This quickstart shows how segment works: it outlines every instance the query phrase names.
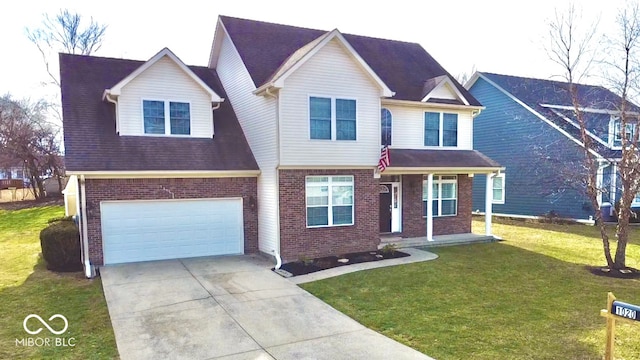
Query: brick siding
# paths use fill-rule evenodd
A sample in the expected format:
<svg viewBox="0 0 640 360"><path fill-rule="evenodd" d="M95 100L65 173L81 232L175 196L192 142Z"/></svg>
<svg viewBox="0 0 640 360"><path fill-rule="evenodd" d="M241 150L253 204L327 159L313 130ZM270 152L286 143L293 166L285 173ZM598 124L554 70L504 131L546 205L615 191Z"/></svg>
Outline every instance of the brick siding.
<svg viewBox="0 0 640 360"><path fill-rule="evenodd" d="M294 261L304 256L311 258L357 252L376 250L379 243L379 179L374 179L372 170L346 170L279 170L280 229L281 255L284 261ZM306 227L305 177L310 175L354 175L354 199L355 203L354 216L354 225L344 226L313 228Z"/></svg>
<svg viewBox="0 0 640 360"><path fill-rule="evenodd" d="M164 188L172 192L175 199L243 197L244 237L244 247L245 253L254 253L258 251L258 219L254 201L250 201L250 198L257 199L257 177L242 177L240 178L178 178L156 179L86 179L87 216L90 260L95 265L103 265L103 251L102 247L100 202L107 200L138 200L171 199L173 195L161 189Z"/></svg>
<svg viewBox="0 0 640 360"><path fill-rule="evenodd" d="M403 229L402 236L407 237L417 237L426 236L426 218L423 217L422 190L422 185L423 175L402 175L402 215ZM458 189L457 216L434 218L433 223L433 234L437 235L467 233L471 233L472 191L472 178L465 174L458 174Z"/></svg>

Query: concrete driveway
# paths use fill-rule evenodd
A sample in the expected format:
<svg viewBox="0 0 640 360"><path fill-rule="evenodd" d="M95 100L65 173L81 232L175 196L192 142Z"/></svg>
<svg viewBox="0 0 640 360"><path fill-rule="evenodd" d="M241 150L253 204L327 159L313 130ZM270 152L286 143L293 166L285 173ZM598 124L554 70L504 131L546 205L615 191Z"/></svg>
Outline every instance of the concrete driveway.
<svg viewBox="0 0 640 360"><path fill-rule="evenodd" d="M103 267L101 273L104 291L121 359L218 359L222 360L261 359L430 359L429 357L369 329L356 322L292 283L269 270L272 265L260 257L248 256L231 256L187 259L129 264Z"/></svg>

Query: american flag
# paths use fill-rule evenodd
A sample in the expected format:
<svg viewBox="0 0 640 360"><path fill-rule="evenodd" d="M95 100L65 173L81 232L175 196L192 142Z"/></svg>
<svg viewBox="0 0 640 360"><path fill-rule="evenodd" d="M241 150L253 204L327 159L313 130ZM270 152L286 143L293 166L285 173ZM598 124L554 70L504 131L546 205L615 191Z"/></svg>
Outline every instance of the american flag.
<svg viewBox="0 0 640 360"><path fill-rule="evenodd" d="M380 160L379 158L378 168L379 172L383 172L389 165L390 167L390 152L388 146L389 145L385 145L381 151Z"/></svg>

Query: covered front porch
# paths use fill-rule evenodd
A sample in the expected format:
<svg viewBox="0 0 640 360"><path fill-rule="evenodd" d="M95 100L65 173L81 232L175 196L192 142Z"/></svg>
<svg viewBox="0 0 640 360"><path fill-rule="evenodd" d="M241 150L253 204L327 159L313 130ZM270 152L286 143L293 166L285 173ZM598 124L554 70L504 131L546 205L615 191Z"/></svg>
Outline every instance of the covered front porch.
<svg viewBox="0 0 640 360"><path fill-rule="evenodd" d="M444 244L451 244L493 240L492 221L493 177L504 169L492 160L474 150L434 150L390 149L391 159L390 163L380 177L380 233L384 234L383 245L386 239L401 240L422 246L422 242ZM487 177L486 193L485 232L482 236L471 233L472 191L472 178L477 175Z"/></svg>

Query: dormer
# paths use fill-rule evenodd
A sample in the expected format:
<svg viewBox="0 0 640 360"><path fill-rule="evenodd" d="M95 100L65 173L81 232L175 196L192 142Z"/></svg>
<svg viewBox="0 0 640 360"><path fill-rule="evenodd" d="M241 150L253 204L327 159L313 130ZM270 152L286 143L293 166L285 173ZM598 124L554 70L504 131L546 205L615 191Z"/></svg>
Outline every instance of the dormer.
<svg viewBox="0 0 640 360"><path fill-rule="evenodd" d="M197 138L212 138L214 134L213 111L219 106L223 99L172 52L168 48L164 48L115 85L103 92L103 100L114 103L116 108L116 132L121 136L163 136Z"/></svg>
<svg viewBox="0 0 640 360"><path fill-rule="evenodd" d="M423 89L423 95L422 102L428 102L459 105L470 105L469 101L464 96L454 83L454 81L447 75L442 75L426 80Z"/></svg>

